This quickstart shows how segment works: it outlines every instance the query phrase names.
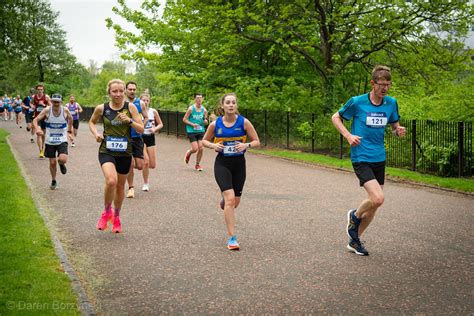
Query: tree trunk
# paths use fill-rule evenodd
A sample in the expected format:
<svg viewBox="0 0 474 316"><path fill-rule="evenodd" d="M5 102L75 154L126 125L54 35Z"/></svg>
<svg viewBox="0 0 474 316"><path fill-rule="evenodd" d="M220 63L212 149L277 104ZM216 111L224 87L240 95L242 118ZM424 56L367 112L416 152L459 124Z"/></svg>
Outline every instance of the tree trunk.
<svg viewBox="0 0 474 316"><path fill-rule="evenodd" d="M38 65L38 69L39 75L38 80L39 78L39 82L43 83L44 81L44 70L42 62L41 57L38 53L36 56L37 57Z"/></svg>

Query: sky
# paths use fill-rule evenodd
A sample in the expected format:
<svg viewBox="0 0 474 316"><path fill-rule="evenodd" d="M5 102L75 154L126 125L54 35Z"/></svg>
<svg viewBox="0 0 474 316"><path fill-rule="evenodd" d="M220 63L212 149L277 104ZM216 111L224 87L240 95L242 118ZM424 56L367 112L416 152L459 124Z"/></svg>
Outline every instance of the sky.
<svg viewBox="0 0 474 316"><path fill-rule="evenodd" d="M114 0L50 0L52 9L59 12L58 22L67 34L67 41L72 50L72 54L77 58L79 62L87 66L90 64L89 60L95 60L99 67L107 60L119 60L119 51L115 44L114 30L107 29L105 19L111 17L114 22L118 22L128 30L134 31L135 27L113 13L111 8L118 3ZM139 8L141 1L137 0L126 0L127 6L134 8Z"/></svg>

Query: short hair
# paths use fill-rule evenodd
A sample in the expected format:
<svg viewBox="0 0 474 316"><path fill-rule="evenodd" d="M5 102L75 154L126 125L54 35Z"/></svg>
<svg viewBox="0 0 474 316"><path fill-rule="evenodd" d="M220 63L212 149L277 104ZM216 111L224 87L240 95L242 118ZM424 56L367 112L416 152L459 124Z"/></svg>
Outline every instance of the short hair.
<svg viewBox="0 0 474 316"><path fill-rule="evenodd" d="M198 96L202 96L203 98L203 94L198 92L197 92L195 93L194 94L194 98L196 98Z"/></svg>
<svg viewBox="0 0 474 316"><path fill-rule="evenodd" d="M110 94L110 88L112 84L122 84L125 88L125 83L120 79L113 79L109 81L107 85L107 94Z"/></svg>
<svg viewBox="0 0 474 316"><path fill-rule="evenodd" d="M372 77L371 79L375 82L379 80L380 79L384 79L388 81L391 81L391 71L389 67L382 65L377 65L373 68L372 73Z"/></svg>
<svg viewBox="0 0 474 316"><path fill-rule="evenodd" d="M36 85L35 88L36 89L38 89L38 87L43 87L44 89L44 84L40 83Z"/></svg>
<svg viewBox="0 0 474 316"><path fill-rule="evenodd" d="M148 98L152 98L151 97L149 93L142 93L140 96L140 101L143 97L147 96Z"/></svg>
<svg viewBox="0 0 474 316"><path fill-rule="evenodd" d="M125 89L127 89L130 84L132 84L136 86L137 86L137 83L134 81L128 81L125 85Z"/></svg>

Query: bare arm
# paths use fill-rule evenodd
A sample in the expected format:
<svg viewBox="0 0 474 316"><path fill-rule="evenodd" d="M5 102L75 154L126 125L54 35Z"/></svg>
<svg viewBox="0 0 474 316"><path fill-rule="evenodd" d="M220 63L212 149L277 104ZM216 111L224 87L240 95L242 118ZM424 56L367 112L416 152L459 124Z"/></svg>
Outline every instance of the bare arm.
<svg viewBox="0 0 474 316"><path fill-rule="evenodd" d="M96 125L99 119L103 114L104 108L104 104L99 104L101 105L96 106L92 115L88 123L90 131L96 140L96 141L100 143L104 139L103 134L99 134L97 130Z"/></svg>
<svg viewBox="0 0 474 316"><path fill-rule="evenodd" d="M399 122L394 122L396 123L391 123L392 133L396 136L400 137L404 137L406 134L406 128L402 126L401 126Z"/></svg>
<svg viewBox="0 0 474 316"><path fill-rule="evenodd" d="M144 126L147 124L148 118L148 111L147 107L143 101L140 101L140 105L143 118L143 122Z"/></svg>
<svg viewBox="0 0 474 316"><path fill-rule="evenodd" d="M155 110L153 111L154 115L155 123L155 127L153 131L153 133L155 133L163 128L163 124L159 114L158 111Z"/></svg>
<svg viewBox="0 0 474 316"><path fill-rule="evenodd" d="M332 117L332 122L333 124L339 132L348 142L351 146L357 146L360 144L362 137L356 135L352 135L343 124L342 119L338 111Z"/></svg>
<svg viewBox="0 0 474 316"><path fill-rule="evenodd" d="M183 121L184 123L193 127L196 127L197 124L193 123L189 121L189 116L191 115L192 111L192 107L190 106L186 112L183 118Z"/></svg>
<svg viewBox="0 0 474 316"><path fill-rule="evenodd" d="M78 103L76 103L76 104L78 108L79 113L82 113L83 111L83 110L80 104Z"/></svg>
<svg viewBox="0 0 474 316"><path fill-rule="evenodd" d="M244 124L244 128L250 141L251 142L245 143L238 143L236 146L237 151L240 152L245 150L251 147L256 147L260 146L260 143L258 135L254 127L251 122L247 119L245 119Z"/></svg>
<svg viewBox="0 0 474 316"><path fill-rule="evenodd" d="M141 118L136 107L132 106L128 108L132 117L133 122L129 125L132 127L139 133L143 133L144 131L144 126ZM125 115L124 113L119 113L120 116L122 114ZM130 120L128 117L127 118L127 120Z"/></svg>
<svg viewBox="0 0 474 316"><path fill-rule="evenodd" d="M34 130L35 130L37 135L40 136L44 135L43 134L43 132L41 128L39 128L38 123L40 121L47 117L47 112L48 114L50 108L49 107L45 107L40 113L33 121Z"/></svg>
<svg viewBox="0 0 474 316"><path fill-rule="evenodd" d="M215 127L216 123L214 120L209 126L202 140L203 146L207 148L213 149L218 152L222 152L224 148L223 144L221 143L213 143L212 141L215 136Z"/></svg>
<svg viewBox="0 0 474 316"><path fill-rule="evenodd" d="M67 132L68 134L68 138L71 140L73 140L73 135L72 137L73 129L73 119L71 114L67 107L64 107L65 119L66 117L68 128Z"/></svg>

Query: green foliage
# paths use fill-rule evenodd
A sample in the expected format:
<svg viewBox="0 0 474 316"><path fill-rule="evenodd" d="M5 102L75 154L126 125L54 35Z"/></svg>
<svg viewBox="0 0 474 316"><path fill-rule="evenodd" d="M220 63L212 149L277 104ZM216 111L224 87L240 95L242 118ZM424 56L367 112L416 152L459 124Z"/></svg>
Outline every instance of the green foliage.
<svg viewBox="0 0 474 316"><path fill-rule="evenodd" d="M446 146L436 146L429 142L423 142L420 146L421 151L423 156L418 159L417 165L418 169L422 164L426 164L437 167L437 174L443 176L456 176L457 172L456 164L456 160L458 155L458 147L456 143L452 143Z"/></svg>
<svg viewBox="0 0 474 316"><path fill-rule="evenodd" d="M70 315L79 315L75 296L69 279L62 269L53 247L50 235L44 224L43 220L37 210L14 158L6 141L7 132L0 129L0 158L3 166L0 170L0 177L4 183L14 184L14 195L10 186L0 186L0 193L2 199L0 205L0 229L2 233L0 237L0 265L1 269L0 278L0 315L16 315L34 312L42 314L56 314L60 312ZM26 309L27 304L40 304L41 309ZM60 309L53 307L58 303L67 308Z"/></svg>

